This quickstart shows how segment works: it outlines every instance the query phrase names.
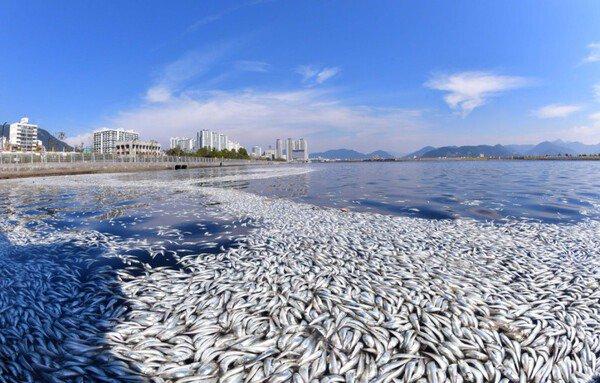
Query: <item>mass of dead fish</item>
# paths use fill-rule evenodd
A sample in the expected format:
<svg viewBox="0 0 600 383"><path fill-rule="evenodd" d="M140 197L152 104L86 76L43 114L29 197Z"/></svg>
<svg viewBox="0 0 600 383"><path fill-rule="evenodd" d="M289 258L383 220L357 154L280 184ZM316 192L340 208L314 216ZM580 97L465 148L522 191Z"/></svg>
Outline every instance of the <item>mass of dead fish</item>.
<svg viewBox="0 0 600 383"><path fill-rule="evenodd" d="M589 382L600 373L600 222L590 220L569 226L518 221L496 224L465 220L441 221L348 212L254 195L236 190L194 186L193 181L181 183L137 182L132 185L109 176L88 177L107 187L160 189L207 196L224 215L261 222L238 246L214 253L179 255L179 268L146 266L142 274L95 264L93 255L102 247L102 258L114 257L133 265L117 239L92 231L75 231L42 236L32 226L0 218L0 316L0 382L46 381L219 382ZM186 234L161 225L160 234L177 239ZM298 168L282 168L272 172L277 175L298 173ZM72 188L81 188L82 177L72 177ZM266 172L255 172L255 176L266 177ZM48 181L46 187L60 187Z"/></svg>

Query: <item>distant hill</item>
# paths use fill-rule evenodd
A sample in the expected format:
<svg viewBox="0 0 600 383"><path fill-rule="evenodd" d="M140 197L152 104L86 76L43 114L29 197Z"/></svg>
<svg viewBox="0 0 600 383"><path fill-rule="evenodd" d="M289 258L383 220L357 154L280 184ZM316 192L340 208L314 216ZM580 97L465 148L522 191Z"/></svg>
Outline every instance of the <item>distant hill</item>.
<svg viewBox="0 0 600 383"><path fill-rule="evenodd" d="M575 155L579 153L569 148L562 146L560 146L555 143L547 141L538 144L526 152L527 155L542 156L551 155L549 156L556 155L562 155L566 154Z"/></svg>
<svg viewBox="0 0 600 383"><path fill-rule="evenodd" d="M528 151L532 149L536 145L530 144L517 144L515 145L504 145L505 148L509 151L515 154L520 155L526 155Z"/></svg>
<svg viewBox="0 0 600 383"><path fill-rule="evenodd" d="M407 158L421 157L426 153L430 151L435 150L436 148L432 146L426 146L422 148L405 156Z"/></svg>
<svg viewBox="0 0 600 383"><path fill-rule="evenodd" d="M478 157L482 155L486 157L503 157L513 154L501 145L489 146L491 145L480 145L476 146L448 146L435 149L425 152L421 157L425 158L454 157Z"/></svg>
<svg viewBox="0 0 600 383"><path fill-rule="evenodd" d="M322 152L310 153L310 158L336 159L343 160L361 160L373 158L383 158L385 159L394 158L394 156L387 152L382 150L379 150L368 153L362 153L354 150L348 149L335 149Z"/></svg>
<svg viewBox="0 0 600 383"><path fill-rule="evenodd" d="M390 159L395 157L395 156L385 151L381 150L377 150L370 153L366 154L367 158L375 158Z"/></svg>
<svg viewBox="0 0 600 383"><path fill-rule="evenodd" d="M73 147L51 135L49 132L44 129L38 128L38 140L42 141L42 143L47 151L63 151L67 152L69 151L73 151Z"/></svg>
<svg viewBox="0 0 600 383"><path fill-rule="evenodd" d="M535 145L528 144L508 145L504 145L452 146L448 146L437 148L431 146L427 146L419 150L405 156L405 158L427 158L450 157L479 157L480 153L487 157L505 157L517 155L518 156L547 156L563 155L596 154L600 153L600 143L595 145L590 145L577 142L566 142L559 139L554 141L545 141Z"/></svg>
<svg viewBox="0 0 600 383"><path fill-rule="evenodd" d="M556 140L551 142L561 147L567 148L572 150L578 154L595 154L600 153L600 143L593 145L584 144L579 142L566 142L562 140Z"/></svg>
<svg viewBox="0 0 600 383"><path fill-rule="evenodd" d="M73 151L73 147L60 140L59 140L44 129L38 127L38 140L40 140L48 152L49 151ZM0 136L5 136L8 140L9 136L9 129L7 125L3 128L0 124Z"/></svg>

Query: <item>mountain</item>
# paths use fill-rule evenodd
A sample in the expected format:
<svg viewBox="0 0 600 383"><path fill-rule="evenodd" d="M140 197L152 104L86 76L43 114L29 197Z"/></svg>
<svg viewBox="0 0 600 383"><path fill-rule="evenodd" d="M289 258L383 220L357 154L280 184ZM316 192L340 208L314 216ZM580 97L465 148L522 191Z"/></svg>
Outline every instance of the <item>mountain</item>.
<svg viewBox="0 0 600 383"><path fill-rule="evenodd" d="M436 149L435 147L431 146L426 146L416 151L406 155L405 157L408 158L422 157L423 155L424 154L428 152Z"/></svg>
<svg viewBox="0 0 600 383"><path fill-rule="evenodd" d="M559 144L547 141L545 141L538 144L526 152L527 155L542 156L551 155L549 156L556 155L565 155L563 154L576 155L577 152L569 148L562 146L557 145Z"/></svg>
<svg viewBox="0 0 600 383"><path fill-rule="evenodd" d="M421 156L424 158L453 157L478 157L482 156L487 157L509 157L512 153L503 146L499 145L492 146L488 145L479 145L477 146L448 146L435 149L426 152Z"/></svg>
<svg viewBox="0 0 600 383"><path fill-rule="evenodd" d="M360 160L374 158L382 158L387 159L394 158L394 156L387 152L382 150L377 150L366 154L354 150L348 149L337 149L333 150L328 150L324 152L318 152L310 154L310 158L339 159L337 160Z"/></svg>
<svg viewBox="0 0 600 383"><path fill-rule="evenodd" d="M366 154L366 157L370 158L374 158L389 159L395 158L395 156L385 151L381 150L377 150L370 153Z"/></svg>
<svg viewBox="0 0 600 383"><path fill-rule="evenodd" d="M593 145L584 144L579 142L566 142L560 139L558 140L552 141L552 143L562 147L567 148L572 150L578 154L595 154L600 153L600 143Z"/></svg>
<svg viewBox="0 0 600 383"><path fill-rule="evenodd" d="M528 151L532 149L535 145L529 144L514 144L512 145L504 145L505 148L509 151L515 154L522 155L526 155Z"/></svg>
<svg viewBox="0 0 600 383"><path fill-rule="evenodd" d="M310 153L310 158L315 158L336 159L346 160L353 159L365 159L365 154L349 149L335 149L333 150L329 150L322 152Z"/></svg>
<svg viewBox="0 0 600 383"><path fill-rule="evenodd" d="M60 140L59 140L44 129L38 127L38 138L42 143L47 151L73 151L73 147ZM5 136L3 137L9 138L9 128L6 124L5 126L0 125L0 136Z"/></svg>
<svg viewBox="0 0 600 383"><path fill-rule="evenodd" d="M61 152L63 151L67 152L69 151L73 151L73 147L58 139L52 135L47 131L43 129L38 128L38 140L42 141L42 143L47 151L57 151Z"/></svg>

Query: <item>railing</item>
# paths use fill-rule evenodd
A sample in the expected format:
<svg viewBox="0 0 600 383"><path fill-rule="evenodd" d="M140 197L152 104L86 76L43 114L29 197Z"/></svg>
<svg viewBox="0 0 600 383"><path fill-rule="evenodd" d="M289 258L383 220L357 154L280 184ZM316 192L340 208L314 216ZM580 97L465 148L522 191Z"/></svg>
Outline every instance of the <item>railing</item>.
<svg viewBox="0 0 600 383"><path fill-rule="evenodd" d="M91 167L116 167L120 165L130 165L136 167L143 167L146 165L151 168L153 164L160 166L161 164L168 165L185 164L192 165L196 164L200 166L214 164L232 165L237 164L242 164L263 163L262 161L238 159L195 157L157 156L121 156L109 154L59 153L28 153L0 152L0 171L17 171L22 170Z"/></svg>

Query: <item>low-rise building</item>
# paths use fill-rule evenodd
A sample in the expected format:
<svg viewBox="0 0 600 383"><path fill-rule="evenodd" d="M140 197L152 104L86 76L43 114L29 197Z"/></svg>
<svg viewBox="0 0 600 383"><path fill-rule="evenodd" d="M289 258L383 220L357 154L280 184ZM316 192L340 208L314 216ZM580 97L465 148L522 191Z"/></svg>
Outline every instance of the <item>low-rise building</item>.
<svg viewBox="0 0 600 383"><path fill-rule="evenodd" d="M115 154L119 156L139 156L154 157L162 155L161 146L158 142L154 141L146 141L135 140L131 141L116 141L114 146Z"/></svg>
<svg viewBox="0 0 600 383"><path fill-rule="evenodd" d="M139 140L139 134L136 132L131 130L115 129L101 129L101 130L94 132L93 147L93 151L98 154L114 154L116 142L121 142Z"/></svg>
<svg viewBox="0 0 600 383"><path fill-rule="evenodd" d="M22 117L19 122L11 123L9 129L9 143L14 149L22 151L34 151L40 148L40 143L38 140L37 135L38 125L30 124L28 117Z"/></svg>

